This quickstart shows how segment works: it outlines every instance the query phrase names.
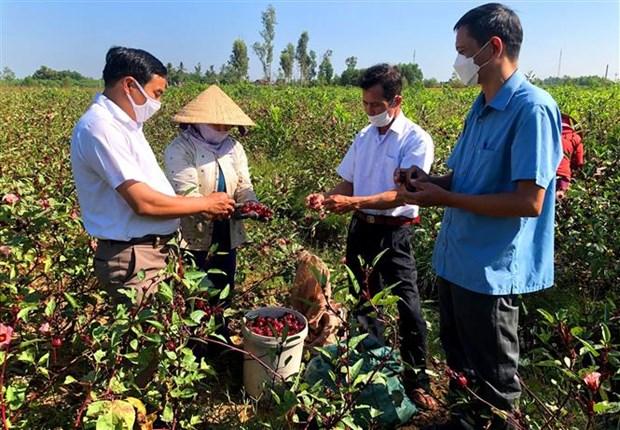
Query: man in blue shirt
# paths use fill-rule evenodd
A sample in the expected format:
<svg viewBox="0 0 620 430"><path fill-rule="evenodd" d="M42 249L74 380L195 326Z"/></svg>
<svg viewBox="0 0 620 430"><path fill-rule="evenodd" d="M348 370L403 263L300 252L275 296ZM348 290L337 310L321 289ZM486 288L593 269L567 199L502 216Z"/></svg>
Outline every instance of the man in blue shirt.
<svg viewBox="0 0 620 430"><path fill-rule="evenodd" d="M409 193L401 186L405 201L422 206L446 207L433 256L433 265L437 274L440 306L440 335L449 367L457 374L462 373L470 380L481 397L496 407L508 411L513 409L521 391L517 375L519 352L518 334L518 295L541 290L553 286L553 257L555 174L562 155L560 111L550 95L529 83L518 69L518 56L523 34L518 15L500 3L482 5L466 13L455 25L457 58L454 67L460 79L467 85L479 84L482 90L467 116L462 133L447 163L451 173L442 177L432 177L413 167L411 183L417 190ZM466 422L462 416L454 418L451 428L482 428L482 422ZM506 425L495 422L492 429Z"/></svg>

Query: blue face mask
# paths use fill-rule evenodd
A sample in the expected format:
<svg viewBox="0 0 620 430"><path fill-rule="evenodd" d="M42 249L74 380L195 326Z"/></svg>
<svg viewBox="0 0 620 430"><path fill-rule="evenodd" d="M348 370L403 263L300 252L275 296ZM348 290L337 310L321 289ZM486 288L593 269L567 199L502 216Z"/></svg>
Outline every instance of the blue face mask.
<svg viewBox="0 0 620 430"><path fill-rule="evenodd" d="M222 132L215 129L211 126L207 124L194 124L194 126L198 131L205 141L215 144L219 144L223 142L229 135L229 131Z"/></svg>

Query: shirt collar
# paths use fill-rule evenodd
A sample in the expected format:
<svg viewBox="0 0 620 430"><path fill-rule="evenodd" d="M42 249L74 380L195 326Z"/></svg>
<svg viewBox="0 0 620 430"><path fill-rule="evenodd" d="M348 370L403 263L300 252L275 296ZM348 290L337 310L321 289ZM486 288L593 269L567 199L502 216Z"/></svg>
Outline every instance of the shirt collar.
<svg viewBox="0 0 620 430"><path fill-rule="evenodd" d="M110 112L114 118L125 125L129 128L135 130L141 128L141 125L135 121L122 109L114 102L103 94L99 93L95 96L94 103L95 103L100 105Z"/></svg>
<svg viewBox="0 0 620 430"><path fill-rule="evenodd" d="M383 138L387 136L391 130L392 131L400 136L405 131L406 123L406 118L404 114L403 114L401 110L393 121L386 133L382 135L379 134L379 127L374 127L377 135Z"/></svg>
<svg viewBox="0 0 620 430"><path fill-rule="evenodd" d="M501 111L505 110L512 97L524 81L526 77L517 69L503 85L488 105L493 108Z"/></svg>

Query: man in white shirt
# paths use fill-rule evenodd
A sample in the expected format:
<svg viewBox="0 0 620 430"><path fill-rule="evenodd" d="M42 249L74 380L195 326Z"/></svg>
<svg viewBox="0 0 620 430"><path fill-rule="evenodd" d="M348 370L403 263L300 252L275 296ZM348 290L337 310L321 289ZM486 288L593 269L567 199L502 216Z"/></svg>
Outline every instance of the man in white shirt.
<svg viewBox="0 0 620 430"><path fill-rule="evenodd" d="M417 404L430 409L436 407L436 402L428 394L428 378L424 371L426 367L426 324L421 314L420 299L417 287L417 275L411 242L412 236L411 225L418 221L418 206L404 204L395 188L394 171L415 165L429 172L433 159L434 147L430 135L407 118L401 111L402 95L402 77L397 68L386 64L379 64L366 70L360 80L360 85L363 91L363 105L371 124L359 132L337 170L343 180L327 193L310 194L307 198L307 205L314 210L324 209L341 214L353 212L353 217L348 231L346 260L362 289L367 288L367 297L371 297L384 288L396 284L393 292L401 298L398 304L400 319L401 354L407 366L404 379L408 393ZM365 268L359 263L359 256L368 266L383 250L388 250L382 256L370 275L368 285L364 286Z"/></svg>
<svg viewBox="0 0 620 430"><path fill-rule="evenodd" d="M143 124L160 108L160 99L167 86L167 70L159 60L144 50L119 47L108 50L103 76L105 88L102 94L97 94L93 102L74 128L71 144L71 163L84 225L88 233L98 239L94 262L96 277L110 293L114 302L127 302L127 297L119 292L119 288L128 287L135 288L137 305L156 291L159 271L165 267L168 251L166 243L175 233L179 225L178 217L199 214L218 219L230 217L234 210L234 202L224 193L214 193L206 197L186 197L176 196L142 131Z"/></svg>

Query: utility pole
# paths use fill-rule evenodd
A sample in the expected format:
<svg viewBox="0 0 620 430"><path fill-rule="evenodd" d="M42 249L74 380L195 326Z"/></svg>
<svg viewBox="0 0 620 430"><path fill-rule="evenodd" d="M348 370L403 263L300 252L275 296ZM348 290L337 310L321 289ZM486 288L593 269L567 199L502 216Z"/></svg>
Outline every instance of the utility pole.
<svg viewBox="0 0 620 430"><path fill-rule="evenodd" d="M562 53L562 49L560 49L560 51L558 65L557 77L560 78L561 69Z"/></svg>
<svg viewBox="0 0 620 430"><path fill-rule="evenodd" d="M416 51L414 48L413 55L413 63L416 64Z"/></svg>
<svg viewBox="0 0 620 430"><path fill-rule="evenodd" d="M604 77L606 81L608 78L609 64L606 65L605 75Z"/></svg>

